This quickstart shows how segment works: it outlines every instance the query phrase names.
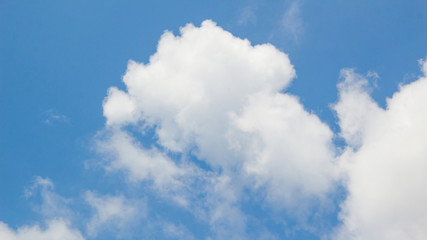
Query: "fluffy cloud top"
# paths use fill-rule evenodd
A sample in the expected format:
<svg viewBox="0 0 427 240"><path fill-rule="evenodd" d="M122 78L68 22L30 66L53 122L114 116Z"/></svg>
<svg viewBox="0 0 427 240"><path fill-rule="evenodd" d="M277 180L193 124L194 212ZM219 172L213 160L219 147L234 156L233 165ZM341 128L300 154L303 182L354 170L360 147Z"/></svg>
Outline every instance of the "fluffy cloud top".
<svg viewBox="0 0 427 240"><path fill-rule="evenodd" d="M337 235L338 239L427 239L427 193L424 189L427 182L427 80L427 64L421 60L424 77L420 77L417 81L401 86L399 91L387 100L387 108L383 109L378 106L369 95L366 86L366 79L350 70L342 71L343 82L339 86L340 98L335 107L339 118L342 134L350 146L342 156L348 177L347 187L349 194L343 206L341 216L343 223Z"/></svg>
<svg viewBox="0 0 427 240"><path fill-rule="evenodd" d="M126 75L123 79L127 87L127 93L111 87L108 98L104 101L104 112L108 125L122 124L141 120L147 124L156 125L159 143L166 148L175 151L187 151L196 144L199 151L198 155L213 165L231 163L236 158L230 158L227 144L224 140L224 136L227 132L230 113L241 110L250 95L262 92L267 94L277 92L287 86L295 74L287 56L270 45L251 46L249 41L236 38L229 33L216 26L212 21L205 21L200 28L189 25L181 29L182 36L174 36L171 32L166 32L159 42L157 51L146 65L130 61ZM121 111L113 111L117 105Z"/></svg>

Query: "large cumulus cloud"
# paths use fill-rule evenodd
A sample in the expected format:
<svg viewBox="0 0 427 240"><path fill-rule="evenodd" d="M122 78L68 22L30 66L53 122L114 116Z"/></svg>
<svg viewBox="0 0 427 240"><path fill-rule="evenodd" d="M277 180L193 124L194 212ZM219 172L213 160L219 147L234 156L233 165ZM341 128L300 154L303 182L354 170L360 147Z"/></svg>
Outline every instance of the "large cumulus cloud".
<svg viewBox="0 0 427 240"><path fill-rule="evenodd" d="M256 186L264 186L268 189L267 194L270 199L276 199L285 204L311 197L323 195L330 190L334 180L334 153L331 143L333 134L327 125L321 122L317 116L306 111L297 98L283 92L295 76L295 71L287 55L268 44L252 46L249 41L238 38L217 26L214 22L207 20L199 28L190 24L180 29L181 36L176 36L167 31L161 38L156 52L146 64L131 61L123 78L127 90L121 90L111 87L103 104L107 127L117 133L111 138L117 138L116 134L123 135L123 130L116 130L124 126L132 125L155 128L155 135L158 145L166 152L173 152L193 155L199 160L204 161L215 171L223 171L224 175L252 177ZM132 174L132 169L139 169L144 179L169 179L171 183L175 183L173 179L185 171L177 166L172 159L155 157L162 154L152 154L151 160L147 159L146 151L141 147L139 160L131 161L120 158L113 159L111 166L125 166ZM156 169L155 165L162 165L169 177L164 174L143 174L151 169ZM119 152L120 146L112 145ZM157 147L148 151L158 151ZM311 150L307 151L309 145Z"/></svg>
<svg viewBox="0 0 427 240"><path fill-rule="evenodd" d="M214 22L207 20L199 27L189 24L180 29L180 35L176 36L170 32L164 32L158 44L157 51L150 58L148 63L129 62L127 71L123 78L126 89L110 88L103 104L107 133L98 144L98 150L107 155L107 170L122 170L132 180L150 182L160 192L173 191L173 198L182 206L201 206L207 211L208 221L215 227L233 228L237 236L244 230L245 215L239 208L243 188L262 193L262 198L276 206L285 208L307 206L322 199L333 190L336 182L335 152L332 144L333 132L315 115L304 109L298 98L284 92L296 75L295 71L287 55L270 44L252 45L248 40L239 38L217 26ZM148 146L137 139L150 137L150 129L155 129L151 140L157 142Z"/></svg>

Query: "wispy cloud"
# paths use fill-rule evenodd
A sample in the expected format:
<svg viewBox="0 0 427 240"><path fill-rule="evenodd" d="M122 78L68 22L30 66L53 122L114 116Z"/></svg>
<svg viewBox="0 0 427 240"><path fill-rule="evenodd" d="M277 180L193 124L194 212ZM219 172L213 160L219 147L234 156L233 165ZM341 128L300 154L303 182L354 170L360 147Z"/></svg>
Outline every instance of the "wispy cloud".
<svg viewBox="0 0 427 240"><path fill-rule="evenodd" d="M255 24L257 21L257 17L255 12L256 10L256 5L249 5L244 7L239 11L238 16L238 20L237 24L240 25L244 25L249 23L251 24Z"/></svg>
<svg viewBox="0 0 427 240"><path fill-rule="evenodd" d="M57 194L54 190L54 185L52 181L48 178L44 178L37 176L34 181L33 185L24 189L24 194L27 199L37 200L38 204L33 204L33 210L44 216L46 218L61 218L70 219L73 217L73 213L68 207L70 200L63 197Z"/></svg>
<svg viewBox="0 0 427 240"><path fill-rule="evenodd" d="M294 41L299 42L300 38L304 31L304 24L303 20L301 16L301 2L299 1L293 1L289 6L284 13L282 17L281 22L282 27L286 34L290 36Z"/></svg>
<svg viewBox="0 0 427 240"><path fill-rule="evenodd" d="M85 195L85 200L93 209L94 213L87 225L87 231L89 236L94 237L98 234L99 231L115 231L119 235L120 235L127 231L130 227L135 225L135 221L146 215L145 201L129 199L122 195L115 196L105 195L99 195L88 190Z"/></svg>
<svg viewBox="0 0 427 240"><path fill-rule="evenodd" d="M66 115L61 114L52 109L47 109L43 114L43 122L46 124L50 125L56 123L69 123L70 120L69 119Z"/></svg>

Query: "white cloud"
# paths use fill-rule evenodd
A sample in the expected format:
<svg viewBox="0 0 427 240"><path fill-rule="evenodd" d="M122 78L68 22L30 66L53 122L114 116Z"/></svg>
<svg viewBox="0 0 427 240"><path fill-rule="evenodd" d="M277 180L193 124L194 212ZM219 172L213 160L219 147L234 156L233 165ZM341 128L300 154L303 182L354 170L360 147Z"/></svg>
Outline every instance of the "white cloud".
<svg viewBox="0 0 427 240"><path fill-rule="evenodd" d="M4 223L0 221L0 239L9 240L84 240L84 239L79 231L71 228L68 223L68 222L60 219L57 219L48 221L45 228L43 228L38 225L29 226L25 226L21 227L16 230L12 229Z"/></svg>
<svg viewBox="0 0 427 240"><path fill-rule="evenodd" d="M333 148L331 142L333 134L327 125L321 122L317 116L306 111L296 97L283 92L295 76L295 71L287 55L269 44L252 46L248 40L235 37L208 19L199 28L190 24L180 29L181 37L165 31L159 42L157 51L146 64L130 61L123 79L126 86L126 92L112 87L103 103L107 134L99 143L98 149L110 158L107 170L121 170L127 173L130 179L137 181L152 181L157 189L174 189L173 196L186 207L209 222L220 238L243 237L246 215L239 210L242 188L247 187L255 191L262 189L269 202L281 207L293 207L321 199L334 188L336 177ZM128 126L138 129L154 128L157 143L150 147L145 147L130 133ZM209 165L209 170L196 167L187 156L193 156ZM168 158L170 153L184 156L179 160ZM132 134L145 134L141 132Z"/></svg>
<svg viewBox="0 0 427 240"><path fill-rule="evenodd" d="M129 122L130 123L134 122L137 118L136 113L136 105L132 99L125 93L121 91L114 87L111 87L108 91L109 101L105 101L103 105L103 111L104 115L107 119L107 125L112 125L116 123L125 123Z"/></svg>
<svg viewBox="0 0 427 240"><path fill-rule="evenodd" d="M85 197L86 202L93 208L94 214L87 225L87 229L88 235L93 237L97 235L99 231L109 231L114 230L119 232L126 230L129 226L133 226L138 219L146 215L146 211L145 206L142 202L125 198L123 195L115 196L99 196L93 192L87 191Z"/></svg>
<svg viewBox="0 0 427 240"><path fill-rule="evenodd" d="M182 37L176 37L168 32L163 35L159 43L157 53L151 57L150 63L146 65L130 62L124 81L127 85L129 98L136 102L142 119L147 124L156 124L160 144L170 150L183 152L188 151L196 141L200 157L214 165L231 163L235 160L229 158L230 154L227 150L227 144L223 141L230 112L238 111L247 99L249 95L260 91L275 92L280 90L288 84L294 75L294 71L287 56L270 45L251 46L249 41L236 38L210 21L205 21L200 29L190 25L181 29ZM114 94L106 98L105 105L113 104L115 99ZM115 117L106 118L108 122Z"/></svg>
<svg viewBox="0 0 427 240"><path fill-rule="evenodd" d="M287 56L269 44L251 46L248 40L242 40L231 35L208 20L199 28L189 24L181 29L181 36L175 36L168 31L162 36L156 53L151 57L149 64L142 64L131 61L123 79L127 88L127 93L113 88L104 102L104 107L121 105L123 109L133 109L131 114L113 111L106 114L108 124L112 127L131 122L141 122L147 126L155 126L159 144L170 151L194 154L214 168L229 171L242 168L245 173L256 177L258 185L268 184L273 194L288 202L291 197L297 202L300 196L305 197L324 193L329 190L333 181L333 153L330 143L333 133L316 116L305 111L296 98L281 92L295 76L295 72ZM161 179L171 179L182 171L160 153L147 154L141 147L138 154L126 136L116 130L111 138L111 146L117 149L126 146L125 156L120 156L112 163L121 168L126 167L132 175L148 176L150 171L157 171L150 176L155 182ZM305 150L308 143L313 147L312 151Z"/></svg>
<svg viewBox="0 0 427 240"><path fill-rule="evenodd" d="M421 60L424 75L414 82L400 86L400 90L387 100L387 109L382 109L373 101L365 87L367 81L361 76L349 70L343 71L344 82L339 86L340 94L340 99L335 108L339 117L342 135L351 147L357 144L358 148L348 148L343 155L344 167L348 174L347 187L349 194L342 206L341 217L343 224L338 230L335 238L340 239L417 239L427 239L427 193L424 189L427 182L427 77L427 64Z"/></svg>

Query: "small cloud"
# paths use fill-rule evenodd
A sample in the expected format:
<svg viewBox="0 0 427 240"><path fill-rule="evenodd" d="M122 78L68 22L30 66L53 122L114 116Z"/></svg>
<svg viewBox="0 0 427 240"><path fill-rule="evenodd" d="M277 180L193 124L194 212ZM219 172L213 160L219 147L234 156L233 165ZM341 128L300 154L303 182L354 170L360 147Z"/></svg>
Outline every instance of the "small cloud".
<svg viewBox="0 0 427 240"><path fill-rule="evenodd" d="M44 111L43 118L44 118L43 122L49 125L53 124L57 122L65 123L69 123L69 119L67 116L60 114L52 109L51 109Z"/></svg>
<svg viewBox="0 0 427 240"><path fill-rule="evenodd" d="M292 2L283 15L282 20L282 24L283 30L297 42L298 42L301 35L304 31L304 25L303 21L301 17L301 5L299 1L295 1L293 2Z"/></svg>
<svg viewBox="0 0 427 240"><path fill-rule="evenodd" d="M374 71L368 71L367 76L368 78L379 79L380 77L378 73Z"/></svg>
<svg viewBox="0 0 427 240"><path fill-rule="evenodd" d="M372 81L372 84L374 88L378 88L378 81L380 78L379 74L377 72L373 71L368 71L368 74L367 72L366 77Z"/></svg>
<svg viewBox="0 0 427 240"><path fill-rule="evenodd" d="M24 189L24 194L26 198L30 198L35 193L36 189L40 188L41 189L44 191L51 190L53 190L53 186L54 186L52 182L49 178L43 178L39 176L37 176L34 181L34 182L31 186Z"/></svg>
<svg viewBox="0 0 427 240"><path fill-rule="evenodd" d="M43 216L50 218L70 218L74 215L68 206L71 201L57 194L54 190L54 185L52 181L48 178L44 178L37 176L31 186L24 189L24 195L27 199L31 199L37 202L33 204L33 210Z"/></svg>

